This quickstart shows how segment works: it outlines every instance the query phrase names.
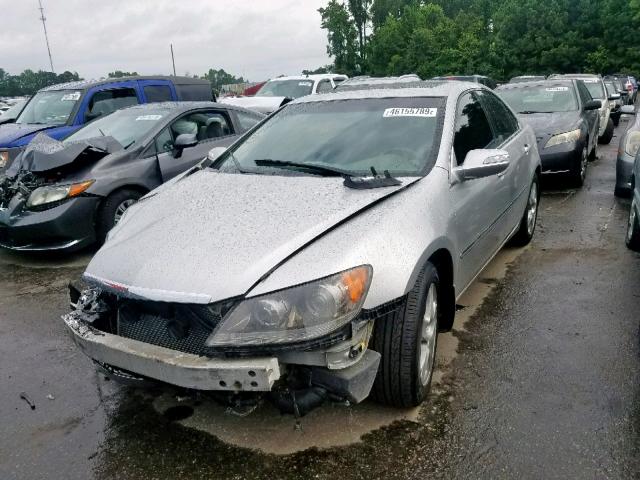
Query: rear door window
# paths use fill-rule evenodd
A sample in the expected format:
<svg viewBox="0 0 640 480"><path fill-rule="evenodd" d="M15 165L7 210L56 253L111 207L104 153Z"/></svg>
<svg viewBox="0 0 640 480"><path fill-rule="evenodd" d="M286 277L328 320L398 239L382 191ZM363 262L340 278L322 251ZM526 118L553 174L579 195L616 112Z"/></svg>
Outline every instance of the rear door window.
<svg viewBox="0 0 640 480"><path fill-rule="evenodd" d="M479 100L477 92L471 92L461 96L457 108L454 138L454 151L458 165L462 165L467 155L471 150L488 148L494 141L494 137L492 129L486 114Z"/></svg>
<svg viewBox="0 0 640 480"><path fill-rule="evenodd" d="M85 115L85 120L88 121L101 116L107 115L117 110L130 106L139 104L135 88L118 88L114 89L104 90L94 93L89 102Z"/></svg>
<svg viewBox="0 0 640 480"><path fill-rule="evenodd" d="M487 92L479 92L484 105L494 129L494 140L491 146L497 146L502 144L514 134L518 131L519 127L517 120L515 117L499 98L492 94Z"/></svg>
<svg viewBox="0 0 640 480"><path fill-rule="evenodd" d="M143 87L143 88L147 103L171 101L172 97L170 88L166 85L147 85Z"/></svg>
<svg viewBox="0 0 640 480"><path fill-rule="evenodd" d="M587 102L588 102L592 100L592 99L591 95L586 87L582 81L578 81L576 82L577 86L579 95L581 99L583 107Z"/></svg>
<svg viewBox="0 0 640 480"><path fill-rule="evenodd" d="M332 92L333 90L333 86L330 81L331 80L327 79L319 82L316 92L319 94Z"/></svg>
<svg viewBox="0 0 640 480"><path fill-rule="evenodd" d="M190 113L178 119L171 124L170 128L174 139L181 134L195 134L199 142L213 140L233 134L233 129L229 120L226 114L220 111L199 111Z"/></svg>

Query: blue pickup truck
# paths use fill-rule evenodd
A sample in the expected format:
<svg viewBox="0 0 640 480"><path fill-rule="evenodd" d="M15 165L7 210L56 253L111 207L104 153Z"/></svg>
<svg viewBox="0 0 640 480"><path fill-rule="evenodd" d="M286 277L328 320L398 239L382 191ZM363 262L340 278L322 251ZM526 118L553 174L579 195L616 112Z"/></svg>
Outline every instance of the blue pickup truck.
<svg viewBox="0 0 640 480"><path fill-rule="evenodd" d="M58 140L64 139L89 121L125 107L137 104L167 101L210 101L214 100L210 83L206 80L184 77L159 77L130 77L74 82L50 86L38 91L30 100L13 123L0 125L0 172L4 170L37 133L45 131L48 136Z"/></svg>

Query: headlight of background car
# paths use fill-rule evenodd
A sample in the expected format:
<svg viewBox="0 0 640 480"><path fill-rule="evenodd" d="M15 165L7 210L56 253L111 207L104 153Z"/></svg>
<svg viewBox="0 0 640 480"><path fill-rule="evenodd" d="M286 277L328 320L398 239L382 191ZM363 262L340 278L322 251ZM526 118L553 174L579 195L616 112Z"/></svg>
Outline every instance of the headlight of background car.
<svg viewBox="0 0 640 480"><path fill-rule="evenodd" d="M634 131L627 134L625 145L625 149L624 147L626 153L631 156L635 156L639 149L640 145L640 131Z"/></svg>
<svg viewBox="0 0 640 480"><path fill-rule="evenodd" d="M4 168L7 164L9 160L9 152L7 151L0 151L0 168Z"/></svg>
<svg viewBox="0 0 640 480"><path fill-rule="evenodd" d="M546 148L562 144L567 143L575 142L579 140L581 135L581 129L577 129L572 131L552 136L548 141L544 148Z"/></svg>
<svg viewBox="0 0 640 480"><path fill-rule="evenodd" d="M207 340L206 345L210 347L263 345L268 344L283 344L308 340L324 336L347 324L359 313L366 297L372 277L372 266L364 265L315 281L269 294L245 300L227 314Z"/></svg>
<svg viewBox="0 0 640 480"><path fill-rule="evenodd" d="M94 182L94 180L89 180L84 182L67 185L56 185L40 187L34 190L30 195L26 203L27 208L32 208L60 201L69 198L76 197L88 189Z"/></svg>

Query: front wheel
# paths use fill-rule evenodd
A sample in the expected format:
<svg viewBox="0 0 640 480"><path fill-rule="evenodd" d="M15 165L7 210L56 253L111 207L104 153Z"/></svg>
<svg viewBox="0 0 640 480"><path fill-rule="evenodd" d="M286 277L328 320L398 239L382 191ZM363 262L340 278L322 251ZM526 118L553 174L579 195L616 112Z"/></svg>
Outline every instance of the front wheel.
<svg viewBox="0 0 640 480"><path fill-rule="evenodd" d="M575 187L582 187L586 178L586 176L588 165L588 146L589 145L585 144L578 160L570 172L571 182Z"/></svg>
<svg viewBox="0 0 640 480"><path fill-rule="evenodd" d="M533 179L530 189L526 207L518 229L511 242L516 246L524 246L530 243L534 234L537 222L540 195L538 174Z"/></svg>
<svg viewBox="0 0 640 480"><path fill-rule="evenodd" d="M634 251L640 251L640 222L637 211L638 207L634 197L631 205L629 214L627 234L626 237L626 244L628 248Z"/></svg>
<svg viewBox="0 0 640 480"><path fill-rule="evenodd" d="M394 312L375 321L371 348L381 354L381 361L372 392L373 398L382 403L397 407L411 407L420 405L428 395L435 361L438 328L441 312L439 305L440 283L437 270L431 263L427 263L419 275L415 285L399 308Z"/></svg>
<svg viewBox="0 0 640 480"><path fill-rule="evenodd" d="M128 189L123 189L112 193L106 198L100 208L96 225L96 231L98 240L101 244L105 241L107 233L119 222L127 209L141 198L143 194L139 191Z"/></svg>

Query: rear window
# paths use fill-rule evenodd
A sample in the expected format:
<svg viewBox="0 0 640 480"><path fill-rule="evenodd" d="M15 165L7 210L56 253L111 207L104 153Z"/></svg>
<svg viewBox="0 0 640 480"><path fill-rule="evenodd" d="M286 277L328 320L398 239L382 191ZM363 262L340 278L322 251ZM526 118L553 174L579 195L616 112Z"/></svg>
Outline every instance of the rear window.
<svg viewBox="0 0 640 480"><path fill-rule="evenodd" d="M182 85L176 84L175 87L178 99L182 101L213 101L213 95L210 87L206 84L190 84Z"/></svg>

